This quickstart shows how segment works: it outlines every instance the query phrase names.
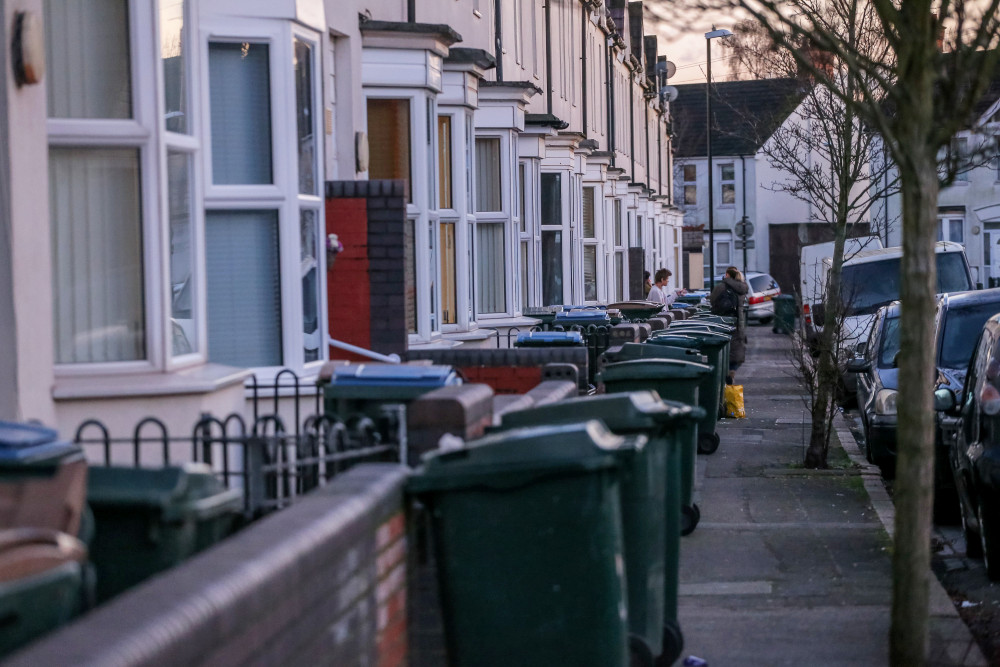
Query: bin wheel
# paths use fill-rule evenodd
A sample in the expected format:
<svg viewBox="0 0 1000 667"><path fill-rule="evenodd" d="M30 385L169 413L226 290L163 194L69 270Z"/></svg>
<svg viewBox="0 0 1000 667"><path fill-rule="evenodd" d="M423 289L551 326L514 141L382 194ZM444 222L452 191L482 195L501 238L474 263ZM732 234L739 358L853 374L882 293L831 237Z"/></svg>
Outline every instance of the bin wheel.
<svg viewBox="0 0 1000 667"><path fill-rule="evenodd" d="M681 507L681 536L686 536L692 533L697 526L700 520L700 510L697 504L693 504L689 506L685 505Z"/></svg>
<svg viewBox="0 0 1000 667"><path fill-rule="evenodd" d="M656 667L652 650L644 639L639 636L634 634L629 634L630 667Z"/></svg>
<svg viewBox="0 0 1000 667"><path fill-rule="evenodd" d="M655 661L655 667L669 667L679 658L682 653L684 645L683 635L677 620L670 620L665 622L663 629L663 639L662 643L661 654Z"/></svg>
<svg viewBox="0 0 1000 667"><path fill-rule="evenodd" d="M715 432L710 433L699 433L698 440L697 450L699 454L704 454L709 455L716 452L720 443L720 436Z"/></svg>

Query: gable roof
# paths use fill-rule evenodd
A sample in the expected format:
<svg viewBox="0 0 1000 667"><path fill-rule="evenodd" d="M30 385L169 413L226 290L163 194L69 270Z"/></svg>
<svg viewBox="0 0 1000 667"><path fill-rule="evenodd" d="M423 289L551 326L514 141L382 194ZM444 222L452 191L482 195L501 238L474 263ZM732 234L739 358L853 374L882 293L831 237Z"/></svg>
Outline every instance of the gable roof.
<svg viewBox="0 0 1000 667"><path fill-rule="evenodd" d="M796 108L805 96L808 85L794 78L775 78L759 80L719 82L713 84L712 114L714 118L712 129L712 149L714 156L754 155L774 132ZM671 104L672 123L675 139L675 156L679 158L706 156L706 84L685 84L676 86L680 94Z"/></svg>
<svg viewBox="0 0 1000 667"><path fill-rule="evenodd" d="M1000 71L993 76L986 91L974 108L974 117L976 121L987 122L988 118L982 116L991 110L1000 97Z"/></svg>

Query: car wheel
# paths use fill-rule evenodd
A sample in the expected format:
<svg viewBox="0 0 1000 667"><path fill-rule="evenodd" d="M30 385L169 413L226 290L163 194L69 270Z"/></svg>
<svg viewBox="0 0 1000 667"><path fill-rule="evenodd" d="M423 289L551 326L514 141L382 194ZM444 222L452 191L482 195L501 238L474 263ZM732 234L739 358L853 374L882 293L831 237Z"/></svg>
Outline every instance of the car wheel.
<svg viewBox="0 0 1000 667"><path fill-rule="evenodd" d="M992 581L1000 581L1000 533L1000 528L997 524L997 510L989 504L985 504L981 497L978 502L979 533L984 562L988 578Z"/></svg>
<svg viewBox="0 0 1000 667"><path fill-rule="evenodd" d="M760 324L765 325L771 322L773 318L773 316L767 316L759 319Z"/></svg>

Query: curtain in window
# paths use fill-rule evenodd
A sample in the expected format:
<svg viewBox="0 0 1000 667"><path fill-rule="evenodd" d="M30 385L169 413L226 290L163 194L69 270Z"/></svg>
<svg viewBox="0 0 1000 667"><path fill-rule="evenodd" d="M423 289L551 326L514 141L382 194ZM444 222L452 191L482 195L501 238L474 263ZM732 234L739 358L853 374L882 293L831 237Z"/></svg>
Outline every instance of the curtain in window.
<svg viewBox="0 0 1000 667"><path fill-rule="evenodd" d="M502 210L501 195L501 173L500 138L477 138L475 142L476 170L476 212L498 212Z"/></svg>
<svg viewBox="0 0 1000 667"><path fill-rule="evenodd" d="M257 43L210 43L209 50L210 106L211 110L212 179L215 184L272 184L271 123L269 71L269 45Z"/></svg>
<svg viewBox="0 0 1000 667"><path fill-rule="evenodd" d="M583 249L584 297L586 301L597 301L597 247L593 245L586 245Z"/></svg>
<svg viewBox="0 0 1000 667"><path fill-rule="evenodd" d="M319 269L318 210L302 209L300 213L300 260L302 285L304 362L317 361L320 357L322 346L322 333L323 329L320 325L320 295Z"/></svg>
<svg viewBox="0 0 1000 667"><path fill-rule="evenodd" d="M142 250L142 220L139 177L139 151L135 149L96 149L52 148L49 155L50 203L54 297L55 353L57 363L90 363L140 360L145 358L144 284Z"/></svg>
<svg viewBox="0 0 1000 667"><path fill-rule="evenodd" d="M47 0L45 7L47 59L47 86L49 117L90 119L107 118L128 118L132 117L128 11L128 0Z"/></svg>
<svg viewBox="0 0 1000 667"><path fill-rule="evenodd" d="M278 212L266 211L209 211L205 217L206 267L209 357L214 362L244 367L281 365L282 361L281 305L278 244Z"/></svg>
<svg viewBox="0 0 1000 667"><path fill-rule="evenodd" d="M440 226L441 266L441 274L442 288L441 292L442 308L442 324L456 324L457 316L456 263L456 224L452 222L442 222Z"/></svg>
<svg viewBox="0 0 1000 667"><path fill-rule="evenodd" d="M583 238L596 238L595 223L595 213L594 209L595 201L595 188L591 187L583 188Z"/></svg>
<svg viewBox="0 0 1000 667"><path fill-rule="evenodd" d="M369 177L374 180L379 179L404 179L405 196L408 202L413 202L410 187L410 103L408 99L382 99L372 98L367 100L368 132L370 158L369 165Z"/></svg>
<svg viewBox="0 0 1000 667"><path fill-rule="evenodd" d="M555 230L543 230L541 234L542 250L542 290L543 306L564 304L563 287L562 232Z"/></svg>
<svg viewBox="0 0 1000 667"><path fill-rule="evenodd" d="M478 309L480 313L490 314L506 312L505 292L504 223L478 223L477 228L476 249L477 271L476 279Z"/></svg>
<svg viewBox="0 0 1000 667"><path fill-rule="evenodd" d="M315 120L313 114L313 65L312 46L297 38L294 43L294 56L296 103L296 124L297 130L299 194L316 194L316 137L314 131Z"/></svg>

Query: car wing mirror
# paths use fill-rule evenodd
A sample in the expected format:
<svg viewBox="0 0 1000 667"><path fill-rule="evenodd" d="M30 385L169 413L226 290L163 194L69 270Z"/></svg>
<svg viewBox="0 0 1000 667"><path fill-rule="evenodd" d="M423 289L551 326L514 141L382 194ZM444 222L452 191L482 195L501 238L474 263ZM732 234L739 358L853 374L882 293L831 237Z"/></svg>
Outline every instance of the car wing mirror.
<svg viewBox="0 0 1000 667"><path fill-rule="evenodd" d="M958 402L955 394L951 389L945 388L935 390L933 397L933 406L935 411L942 412L953 412L957 408Z"/></svg>
<svg viewBox="0 0 1000 667"><path fill-rule="evenodd" d="M847 362L847 371L855 373L865 373L871 371L871 364L867 359L860 357L854 357Z"/></svg>

